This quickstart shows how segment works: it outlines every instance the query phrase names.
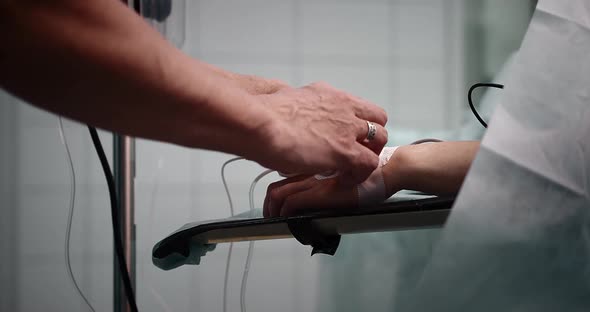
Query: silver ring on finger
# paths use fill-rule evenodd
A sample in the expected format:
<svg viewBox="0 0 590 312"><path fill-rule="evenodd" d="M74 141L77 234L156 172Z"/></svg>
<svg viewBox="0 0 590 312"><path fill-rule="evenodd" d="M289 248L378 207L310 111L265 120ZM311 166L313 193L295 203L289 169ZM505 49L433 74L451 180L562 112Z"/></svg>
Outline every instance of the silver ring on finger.
<svg viewBox="0 0 590 312"><path fill-rule="evenodd" d="M372 141L375 137L377 132L377 128L373 122L367 121L366 120L368 128L366 139L368 141Z"/></svg>

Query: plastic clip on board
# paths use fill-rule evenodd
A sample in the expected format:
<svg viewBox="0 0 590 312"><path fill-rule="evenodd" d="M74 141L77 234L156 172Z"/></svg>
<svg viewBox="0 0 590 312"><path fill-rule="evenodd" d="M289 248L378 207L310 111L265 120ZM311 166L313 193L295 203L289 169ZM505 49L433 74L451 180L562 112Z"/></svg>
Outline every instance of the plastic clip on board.
<svg viewBox="0 0 590 312"><path fill-rule="evenodd" d="M288 217L278 217L270 218L237 216L232 218L191 223L185 225L156 244L152 252L153 264L164 270L169 270L185 264L199 264L202 256L214 249L216 244L232 242L292 238L296 238L301 244L312 246L312 254L321 253L334 255L338 247L341 235L350 234L417 229L439 227L445 223L454 202L455 196L436 196L404 192L400 192L383 203L370 207L347 211L322 211L317 213Z"/></svg>
<svg viewBox="0 0 590 312"><path fill-rule="evenodd" d="M293 236L297 241L304 245L309 245L313 248L311 254L321 253L330 255L334 255L340 243L341 235L337 234L324 234L320 229L316 228L310 219L295 219L287 220L287 225Z"/></svg>

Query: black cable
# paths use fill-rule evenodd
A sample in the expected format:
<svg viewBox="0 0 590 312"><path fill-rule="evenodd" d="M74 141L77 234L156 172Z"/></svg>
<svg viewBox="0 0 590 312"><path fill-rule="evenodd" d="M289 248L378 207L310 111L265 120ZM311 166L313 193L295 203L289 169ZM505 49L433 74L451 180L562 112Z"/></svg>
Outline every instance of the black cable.
<svg viewBox="0 0 590 312"><path fill-rule="evenodd" d="M443 142L443 140L432 138L426 138L424 139L420 139L409 144L412 145L416 145L424 143L436 143Z"/></svg>
<svg viewBox="0 0 590 312"><path fill-rule="evenodd" d="M138 310L126 265L121 238L122 237L118 214L119 208L116 191L114 179L111 171L104 151L102 145L95 128L88 126L89 131L95 148L97 152L108 186L111 208L111 215L114 238L115 251L120 272L123 282L124 288L128 302L132 311L137 312Z"/></svg>
<svg viewBox="0 0 590 312"><path fill-rule="evenodd" d="M483 126L483 127L487 128L487 124L480 116L476 110L473 104L472 99L472 92L476 89L480 87L490 87L502 89L504 88L504 85L493 83L477 83L473 85L469 88L468 95L468 101L471 109L473 113L478 120Z"/></svg>

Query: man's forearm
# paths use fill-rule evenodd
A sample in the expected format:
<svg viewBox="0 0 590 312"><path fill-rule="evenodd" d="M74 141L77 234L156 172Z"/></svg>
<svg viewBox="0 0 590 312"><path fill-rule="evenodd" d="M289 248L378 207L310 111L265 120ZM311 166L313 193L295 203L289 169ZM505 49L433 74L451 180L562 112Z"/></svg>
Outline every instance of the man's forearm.
<svg viewBox="0 0 590 312"><path fill-rule="evenodd" d="M234 85L221 70L192 59L170 45L138 16L117 0L87 1L66 0L58 1L36 1L17 0L0 2L0 33L4 41L0 49L0 86L40 107L96 126L115 130L124 134L166 141L188 146L206 148L247 155L246 136L255 134L264 124L266 111L244 90Z"/></svg>
<svg viewBox="0 0 590 312"><path fill-rule="evenodd" d="M446 142L401 146L394 154L392 158L383 169L384 177L389 195L401 189L415 190L433 194L449 194L458 192L470 166L479 148L479 141L463 141L461 142Z"/></svg>

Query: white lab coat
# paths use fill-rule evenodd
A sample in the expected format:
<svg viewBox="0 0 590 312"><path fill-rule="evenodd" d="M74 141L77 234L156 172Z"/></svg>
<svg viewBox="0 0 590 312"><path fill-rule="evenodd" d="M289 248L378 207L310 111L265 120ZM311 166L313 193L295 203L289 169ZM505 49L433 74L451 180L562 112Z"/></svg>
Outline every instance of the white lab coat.
<svg viewBox="0 0 590 312"><path fill-rule="evenodd" d="M408 304L402 311L590 311L590 0L541 0L538 5L507 83L504 95L494 114L475 161L467 177L441 239Z"/></svg>

